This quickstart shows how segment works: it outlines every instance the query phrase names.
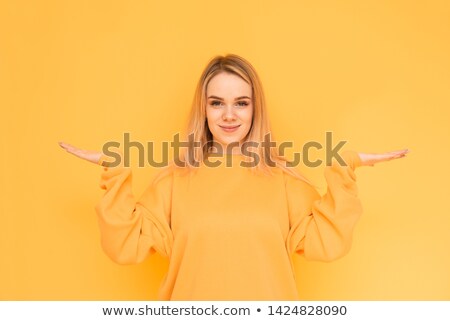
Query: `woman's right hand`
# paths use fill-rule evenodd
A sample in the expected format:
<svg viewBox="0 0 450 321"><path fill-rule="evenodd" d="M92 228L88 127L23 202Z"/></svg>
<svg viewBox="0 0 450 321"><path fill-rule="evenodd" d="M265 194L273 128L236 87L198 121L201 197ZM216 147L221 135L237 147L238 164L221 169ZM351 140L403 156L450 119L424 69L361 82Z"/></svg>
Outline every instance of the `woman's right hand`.
<svg viewBox="0 0 450 321"><path fill-rule="evenodd" d="M103 154L102 152L84 150L63 142L58 142L59 145L68 152L78 157L88 161L99 165L100 159Z"/></svg>

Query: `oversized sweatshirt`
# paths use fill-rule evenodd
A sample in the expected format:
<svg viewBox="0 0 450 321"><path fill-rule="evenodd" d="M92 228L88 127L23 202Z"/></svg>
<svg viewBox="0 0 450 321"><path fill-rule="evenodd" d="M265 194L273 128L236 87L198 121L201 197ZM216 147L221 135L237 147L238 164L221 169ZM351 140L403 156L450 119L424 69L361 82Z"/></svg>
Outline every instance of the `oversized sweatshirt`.
<svg viewBox="0 0 450 321"><path fill-rule="evenodd" d="M254 174L249 168L241 166L242 156L234 155L231 168L224 161L218 168L202 165L191 175L186 175L176 170L152 182L137 201L132 192L132 170L128 167L103 167L99 186L106 191L95 207L98 219L102 248L111 259L120 264L130 264L139 263L155 252L169 258L169 266L159 291L159 300L299 300L292 260L295 253L302 255L308 260L331 261L346 255L351 247L353 230L363 210L357 193L355 170L362 163L356 151L345 151L341 155L348 166L341 165L335 160L324 171L328 191L322 197L313 186L276 168L273 176Z"/></svg>

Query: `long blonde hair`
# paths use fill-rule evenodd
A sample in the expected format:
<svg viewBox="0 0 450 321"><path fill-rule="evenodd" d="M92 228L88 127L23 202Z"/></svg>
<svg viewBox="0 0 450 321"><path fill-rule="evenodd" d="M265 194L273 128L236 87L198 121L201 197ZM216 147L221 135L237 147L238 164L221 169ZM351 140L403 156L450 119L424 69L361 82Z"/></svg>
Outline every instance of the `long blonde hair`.
<svg viewBox="0 0 450 321"><path fill-rule="evenodd" d="M207 157L211 150L213 143L213 136L207 124L206 113L206 91L209 81L218 74L224 72L236 75L240 77L250 85L252 89L253 113L252 125L244 141L258 143L256 149L252 152L260 157L258 162L253 159L253 164L249 169L269 175L273 175L272 166L269 166L266 161L267 157L274 163L276 167L287 173L312 185L311 182L296 171L286 165L288 161L284 156L279 155L277 148L270 148L270 155L266 155L266 151L262 146L265 134L269 134L272 142L274 137L271 131L266 106L266 102L261 81L252 65L246 59L234 54L228 54L224 56L218 55L211 59L203 71L197 84L187 126L185 133L185 141L200 142L200 148L191 144L180 153L180 160L185 163L185 168L189 171L195 168L194 164L201 162ZM173 161L169 164L169 168L176 166ZM190 134L192 139L187 139ZM252 162L251 157L247 161Z"/></svg>

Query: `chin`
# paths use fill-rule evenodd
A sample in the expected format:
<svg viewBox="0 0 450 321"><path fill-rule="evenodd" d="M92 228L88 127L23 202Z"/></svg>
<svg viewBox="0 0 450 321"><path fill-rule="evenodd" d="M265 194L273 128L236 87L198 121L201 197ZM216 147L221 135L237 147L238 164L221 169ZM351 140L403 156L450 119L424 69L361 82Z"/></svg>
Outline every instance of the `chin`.
<svg viewBox="0 0 450 321"><path fill-rule="evenodd" d="M237 150L239 147L239 141L237 140L233 140L229 141L219 141L223 148L223 152L226 152L227 146L231 145L232 143L233 147L231 151L237 151Z"/></svg>

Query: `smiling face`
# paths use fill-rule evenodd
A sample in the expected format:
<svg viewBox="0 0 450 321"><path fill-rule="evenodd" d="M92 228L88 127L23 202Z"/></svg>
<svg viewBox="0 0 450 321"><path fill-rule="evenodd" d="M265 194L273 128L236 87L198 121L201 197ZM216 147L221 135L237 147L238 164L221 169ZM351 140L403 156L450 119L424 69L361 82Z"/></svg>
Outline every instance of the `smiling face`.
<svg viewBox="0 0 450 321"><path fill-rule="evenodd" d="M214 141L222 145L224 153L229 144L234 142L242 144L245 138L249 132L252 124L253 110L253 104L252 89L250 85L240 77L234 74L222 72L212 78L208 84L206 91L207 102L206 109L207 124L212 134ZM240 149L233 147L233 151L227 151L235 153Z"/></svg>

